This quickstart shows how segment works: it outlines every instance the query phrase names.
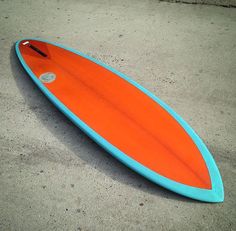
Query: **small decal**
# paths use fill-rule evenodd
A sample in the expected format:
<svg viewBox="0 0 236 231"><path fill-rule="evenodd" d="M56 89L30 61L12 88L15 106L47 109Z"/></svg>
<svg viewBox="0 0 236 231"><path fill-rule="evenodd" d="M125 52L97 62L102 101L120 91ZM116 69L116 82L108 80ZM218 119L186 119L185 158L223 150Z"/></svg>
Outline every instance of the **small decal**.
<svg viewBox="0 0 236 231"><path fill-rule="evenodd" d="M56 75L54 73L50 72L46 72L46 73L41 74L39 78L41 81L41 82L45 83L49 83L53 82L56 78Z"/></svg>

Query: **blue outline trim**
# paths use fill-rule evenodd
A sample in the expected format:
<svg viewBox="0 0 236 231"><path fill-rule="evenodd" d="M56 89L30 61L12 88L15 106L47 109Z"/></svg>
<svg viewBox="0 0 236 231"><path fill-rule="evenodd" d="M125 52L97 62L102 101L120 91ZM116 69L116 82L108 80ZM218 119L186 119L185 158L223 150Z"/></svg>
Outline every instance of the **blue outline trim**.
<svg viewBox="0 0 236 231"><path fill-rule="evenodd" d="M146 89L125 75L105 64L83 53L59 44L40 39L30 38L32 39L24 39L17 41L15 45L16 53L21 63L26 71L35 83L54 105L63 113L77 126L97 143L116 158L129 167L148 179L159 185L160 185L170 190L188 197L202 201L209 202L222 202L224 199L224 192L222 180L219 171L213 158L209 151L201 139L194 131L177 113L161 100ZM81 120L74 114L61 102L50 92L32 72L25 62L19 51L19 43L24 40L36 40L48 43L60 47L77 54L94 62L100 65L121 77L139 89L155 101L173 116L189 135L195 143L202 155L207 165L209 171L212 184L212 189L210 190L198 188L182 184L160 175L144 166L130 157L111 144L92 129Z"/></svg>

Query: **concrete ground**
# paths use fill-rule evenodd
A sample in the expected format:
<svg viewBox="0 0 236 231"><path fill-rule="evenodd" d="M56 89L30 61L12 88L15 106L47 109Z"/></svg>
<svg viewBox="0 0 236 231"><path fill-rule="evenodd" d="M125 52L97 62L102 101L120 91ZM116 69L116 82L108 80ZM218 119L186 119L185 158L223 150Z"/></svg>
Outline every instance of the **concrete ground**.
<svg viewBox="0 0 236 231"><path fill-rule="evenodd" d="M0 119L0 230L222 230L236 230L235 180L236 168L236 64L236 9L210 6L168 3L148 0L96 1L2 1L0 3ZM15 41L27 37L38 37L62 43L95 57L128 75L161 98L178 112L196 131L204 140L215 158L223 178L225 190L225 202L216 204L203 203L188 199L157 186L127 168L113 158L87 137L53 106L29 79L17 60L13 47Z"/></svg>
<svg viewBox="0 0 236 231"><path fill-rule="evenodd" d="M236 0L161 0L159 1L174 2L182 3L197 4L202 4L215 5L227 7L236 7Z"/></svg>

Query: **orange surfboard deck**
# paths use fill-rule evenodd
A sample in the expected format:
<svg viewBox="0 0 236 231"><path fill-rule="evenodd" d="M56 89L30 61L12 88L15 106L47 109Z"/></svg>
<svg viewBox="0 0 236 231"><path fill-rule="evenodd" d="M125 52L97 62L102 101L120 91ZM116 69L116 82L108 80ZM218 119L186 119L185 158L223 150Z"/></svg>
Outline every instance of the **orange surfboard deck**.
<svg viewBox="0 0 236 231"><path fill-rule="evenodd" d="M202 141L187 123L168 106L158 98L138 84L123 74L104 64L82 53L55 43L34 39L24 39L16 42L16 53L23 66L33 80L48 98L71 120L94 140L115 157L134 170L154 182L173 191L192 198L204 201L215 202L223 201L224 196L222 180L219 171L211 154Z"/></svg>

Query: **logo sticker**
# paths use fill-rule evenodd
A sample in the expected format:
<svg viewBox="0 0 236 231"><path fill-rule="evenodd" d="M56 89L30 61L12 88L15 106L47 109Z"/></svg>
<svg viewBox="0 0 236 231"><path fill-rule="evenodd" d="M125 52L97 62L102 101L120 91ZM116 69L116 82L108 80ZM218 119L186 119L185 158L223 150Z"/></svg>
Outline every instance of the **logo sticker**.
<svg viewBox="0 0 236 231"><path fill-rule="evenodd" d="M41 81L41 82L45 83L49 83L53 82L56 78L56 75L54 73L50 72L46 72L46 73L41 74L39 78Z"/></svg>

